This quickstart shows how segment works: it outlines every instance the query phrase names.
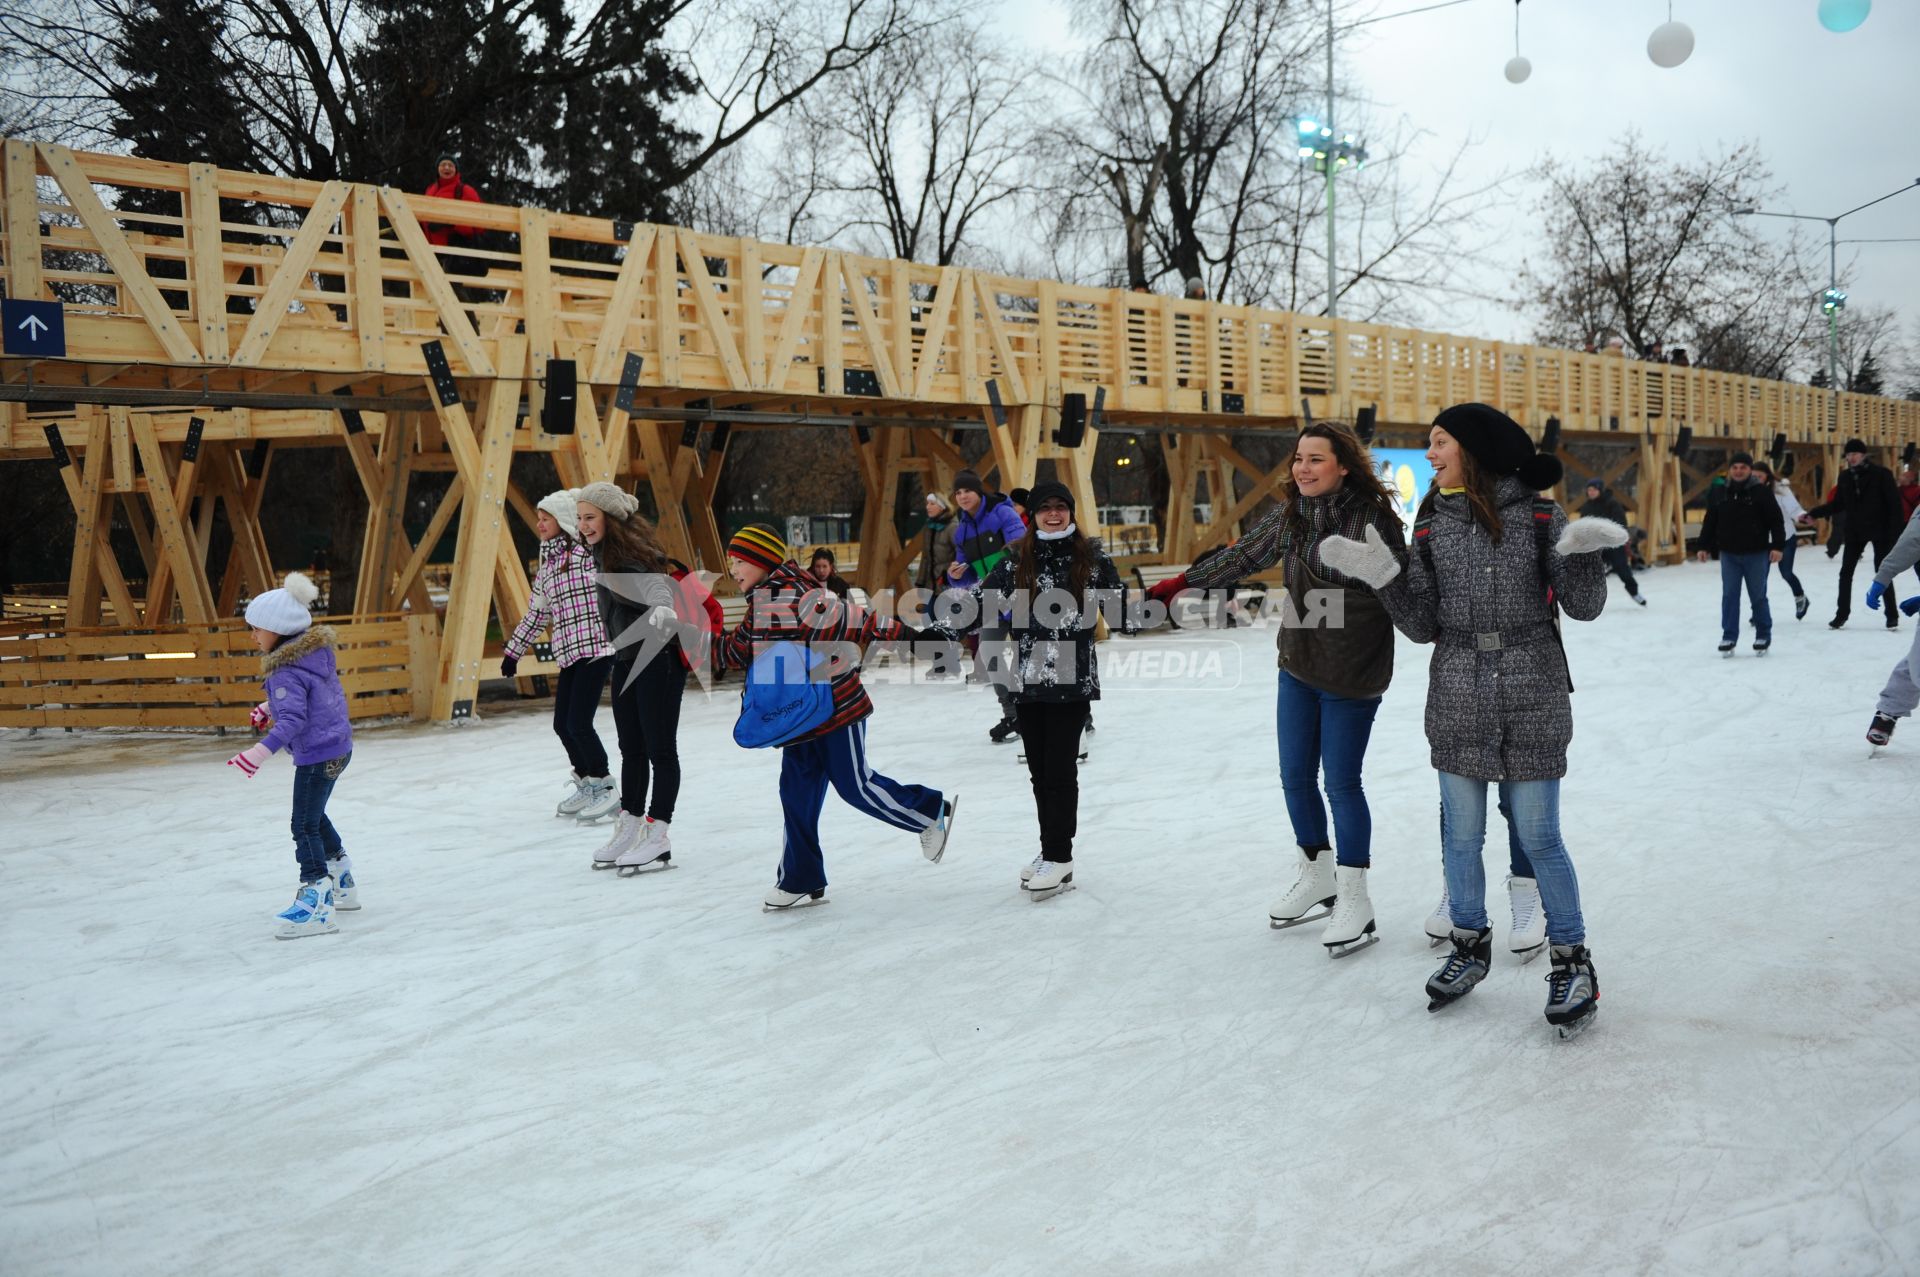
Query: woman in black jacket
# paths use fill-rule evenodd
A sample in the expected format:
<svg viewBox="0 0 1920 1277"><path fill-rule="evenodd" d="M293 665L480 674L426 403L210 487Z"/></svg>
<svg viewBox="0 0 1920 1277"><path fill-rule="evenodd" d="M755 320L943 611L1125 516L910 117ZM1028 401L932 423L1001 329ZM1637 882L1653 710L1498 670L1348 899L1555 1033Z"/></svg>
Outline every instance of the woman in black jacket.
<svg viewBox="0 0 1920 1277"><path fill-rule="evenodd" d="M974 590L976 619L985 608L998 616L1004 599L1008 617L1005 629L1017 652L1018 685L1012 692L1017 728L1023 742L1040 825L1041 852L1021 873L1022 887L1037 901L1073 885L1072 843L1077 830L1077 769L1081 737L1093 701L1100 697L1095 640L1096 623L1103 608L1110 608L1110 622L1124 610L1124 589L1114 564L1099 546L1082 535L1074 521L1075 501L1068 487L1049 480L1032 489L1033 533L1017 542ZM951 639L958 635L938 623L933 629ZM1123 632L1133 633L1132 622L1122 621Z"/></svg>

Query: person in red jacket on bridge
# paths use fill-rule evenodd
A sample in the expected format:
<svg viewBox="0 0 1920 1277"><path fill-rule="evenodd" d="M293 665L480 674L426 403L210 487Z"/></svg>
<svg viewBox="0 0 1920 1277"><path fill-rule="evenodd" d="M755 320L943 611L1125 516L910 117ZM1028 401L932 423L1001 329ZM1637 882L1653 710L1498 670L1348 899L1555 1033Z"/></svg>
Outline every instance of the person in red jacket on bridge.
<svg viewBox="0 0 1920 1277"><path fill-rule="evenodd" d="M423 192L426 197L481 203L481 199L476 189L464 181L454 160L448 156L443 156L438 160L436 180ZM457 244L469 247L478 237L477 228L469 225L456 225L434 222L425 224L423 228L430 244L443 247Z"/></svg>

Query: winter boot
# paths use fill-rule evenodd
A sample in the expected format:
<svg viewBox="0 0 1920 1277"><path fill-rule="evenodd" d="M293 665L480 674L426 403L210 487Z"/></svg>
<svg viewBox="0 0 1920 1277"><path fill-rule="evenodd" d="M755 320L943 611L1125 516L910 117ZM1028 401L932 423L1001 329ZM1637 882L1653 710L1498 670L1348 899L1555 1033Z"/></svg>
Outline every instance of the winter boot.
<svg viewBox="0 0 1920 1277"><path fill-rule="evenodd" d="M1561 1039L1571 1038L1587 1026L1596 1010L1599 993L1597 977L1589 952L1584 945L1556 945L1551 948L1552 970L1546 978L1549 985L1549 995L1545 1009L1546 1020L1557 1028Z"/></svg>
<svg viewBox="0 0 1920 1277"><path fill-rule="evenodd" d="M1284 929L1328 917L1337 896L1332 850L1325 846L1313 848L1299 847L1297 875L1294 885L1270 908L1270 928Z"/></svg>
<svg viewBox="0 0 1920 1277"><path fill-rule="evenodd" d="M620 797L613 779L609 777L587 778L584 783L588 791L585 801L574 815L583 823L594 823L619 809Z"/></svg>
<svg viewBox="0 0 1920 1277"><path fill-rule="evenodd" d="M1337 899L1330 919L1322 937L1322 942L1333 959L1345 957L1378 942L1374 914L1367 891L1366 882L1367 868L1360 866L1335 865L1335 880Z"/></svg>
<svg viewBox="0 0 1920 1277"><path fill-rule="evenodd" d="M622 877L671 867L671 846L669 834L669 823L647 817L640 825L639 833L616 859L615 864Z"/></svg>
<svg viewBox="0 0 1920 1277"><path fill-rule="evenodd" d="M335 884L329 877L302 883L292 903L277 915L279 925L275 938L286 939L338 932L338 926L333 917L335 906Z"/></svg>
<svg viewBox="0 0 1920 1277"><path fill-rule="evenodd" d="M1072 889L1074 865L1072 861L1049 861L1043 860L1023 886L1029 893L1030 899L1037 902Z"/></svg>
<svg viewBox="0 0 1920 1277"><path fill-rule="evenodd" d="M594 852L592 863L594 869L614 869L620 856L628 850L639 838L643 831L643 822L640 818L622 809L618 815L613 833L608 842Z"/></svg>
<svg viewBox="0 0 1920 1277"><path fill-rule="evenodd" d="M932 863L940 863L949 837L957 806L957 793L943 801L940 814L935 821L920 833L920 842L924 857Z"/></svg>
<svg viewBox="0 0 1920 1277"><path fill-rule="evenodd" d="M335 885L335 908L341 911L356 911L361 908L357 895L357 882L354 875L350 857L343 853L339 858L329 861L328 868Z"/></svg>
<svg viewBox="0 0 1920 1277"><path fill-rule="evenodd" d="M1450 914L1450 900L1447 890L1443 884L1443 893L1437 906L1426 920L1424 929L1430 940L1430 949L1450 939L1453 925Z"/></svg>
<svg viewBox="0 0 1920 1277"><path fill-rule="evenodd" d="M763 912L783 911L826 903L825 888L809 893L789 893L776 884L763 899Z"/></svg>
<svg viewBox="0 0 1920 1277"><path fill-rule="evenodd" d="M1875 713L1867 733L1867 739L1874 747L1880 747L1888 744L1898 721L1890 715Z"/></svg>
<svg viewBox="0 0 1920 1277"><path fill-rule="evenodd" d="M1489 973L1491 958L1491 928L1484 928L1474 931L1455 927L1450 936L1454 950L1426 983L1425 989L1430 1000L1429 1011L1436 1011L1457 1001L1471 991Z"/></svg>
<svg viewBox="0 0 1920 1277"><path fill-rule="evenodd" d="M1546 941L1546 919L1535 879L1510 876L1507 883L1512 914L1512 927L1508 937L1508 950L1529 962L1543 953Z"/></svg>

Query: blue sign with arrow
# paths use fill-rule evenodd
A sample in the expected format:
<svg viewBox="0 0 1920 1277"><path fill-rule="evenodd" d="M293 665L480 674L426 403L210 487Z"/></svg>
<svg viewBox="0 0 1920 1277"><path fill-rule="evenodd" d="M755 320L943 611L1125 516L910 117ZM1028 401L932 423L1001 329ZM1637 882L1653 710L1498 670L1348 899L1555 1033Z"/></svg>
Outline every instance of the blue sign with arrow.
<svg viewBox="0 0 1920 1277"><path fill-rule="evenodd" d="M6 355L30 357L64 357L66 353L63 308L59 302L7 298L0 300L0 328L4 339L3 348Z"/></svg>

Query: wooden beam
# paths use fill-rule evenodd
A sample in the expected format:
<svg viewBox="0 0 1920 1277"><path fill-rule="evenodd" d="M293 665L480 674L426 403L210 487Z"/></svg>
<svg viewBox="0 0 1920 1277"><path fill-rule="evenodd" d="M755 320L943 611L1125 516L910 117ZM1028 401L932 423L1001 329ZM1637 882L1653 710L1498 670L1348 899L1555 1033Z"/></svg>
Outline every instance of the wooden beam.
<svg viewBox="0 0 1920 1277"><path fill-rule="evenodd" d="M193 282L193 306L200 338L201 353L206 363L223 364L229 360L229 337L220 203L218 170L211 164L191 163L187 166L188 188L185 197L190 276Z"/></svg>
<svg viewBox="0 0 1920 1277"><path fill-rule="evenodd" d="M657 232L651 224L635 227L634 238L628 243L605 314L600 324L588 381L593 385L609 384L618 373L622 357L628 348L626 333L642 294ZM588 402L589 396L583 393L580 402Z"/></svg>
<svg viewBox="0 0 1920 1277"><path fill-rule="evenodd" d="M930 312L925 315L924 333L914 387L914 398L926 399L931 396L934 378L940 366L942 349L946 333L957 304L959 288L959 273L954 267L943 267L936 288L936 298Z"/></svg>
<svg viewBox="0 0 1920 1277"><path fill-rule="evenodd" d="M191 575L179 578L183 585L183 608L193 620L186 598L197 593L210 621L216 614L211 586L205 575L207 544L187 518L195 493L200 466L197 459L187 460L183 456L173 482L172 504L188 543L194 570ZM150 558L151 565L146 600L146 620L149 625L165 623L169 619L177 560L175 556L156 552ZM164 488L166 481L165 458L162 454L160 470L156 471L151 460L146 461L149 483ZM148 436L154 435L151 417L143 415L135 421L143 421ZM143 445L143 460L148 455Z"/></svg>
<svg viewBox="0 0 1920 1277"><path fill-rule="evenodd" d="M188 623L206 623L214 620L214 606L211 591L199 566L199 555L191 533L186 528L169 482L166 464L149 415L142 413L131 416L132 432L150 481L148 491L163 560L171 565L173 575L178 581L182 611ZM191 491L194 465L183 466L183 489Z"/></svg>
<svg viewBox="0 0 1920 1277"><path fill-rule="evenodd" d="M444 329L471 374L482 377L497 376L494 363L487 353L467 316L466 309L454 291L404 195L390 186L380 190L380 204L399 243L416 270Z"/></svg>
<svg viewBox="0 0 1920 1277"><path fill-rule="evenodd" d="M371 371L384 371L387 366L386 336L388 327L381 265L379 196L376 190L363 184L352 187L352 200L348 212L348 254L350 263L353 327L358 338L362 368Z"/></svg>
<svg viewBox="0 0 1920 1277"><path fill-rule="evenodd" d="M460 507L464 491L463 480L456 473L436 507L423 535L399 573L394 586L392 598L404 595L418 582L429 555L444 535L447 525Z"/></svg>
<svg viewBox="0 0 1920 1277"><path fill-rule="evenodd" d="M0 208L0 226L7 234L7 296L24 299L44 299L42 238L36 178L37 164L33 143L8 139L0 156L0 183L5 187L5 203Z"/></svg>
<svg viewBox="0 0 1920 1277"><path fill-rule="evenodd" d="M272 263L274 267L270 282L256 304L254 315L230 360L236 366L259 366L277 331L287 317L298 290L308 281L307 276L325 240L330 237L350 191L346 183L338 181L325 182L292 242L277 262L263 257L261 269Z"/></svg>
<svg viewBox="0 0 1920 1277"><path fill-rule="evenodd" d="M203 362L199 351L181 326L111 214L104 207L73 152L65 146L41 142L38 147L42 161L114 272L123 308L131 307L146 323L168 358L175 363L199 365Z"/></svg>
<svg viewBox="0 0 1920 1277"><path fill-rule="evenodd" d="M782 316L779 333L761 389L777 392L788 390L793 357L799 338L817 306L824 312L824 303L819 301L820 283L825 254L817 247L804 250L786 310Z"/></svg>
<svg viewBox="0 0 1920 1277"><path fill-rule="evenodd" d="M865 276L848 266L843 255L840 260L846 295L865 343L884 398L897 399L903 396L886 338L873 309L867 289ZM827 394L839 393L840 387L829 383Z"/></svg>

